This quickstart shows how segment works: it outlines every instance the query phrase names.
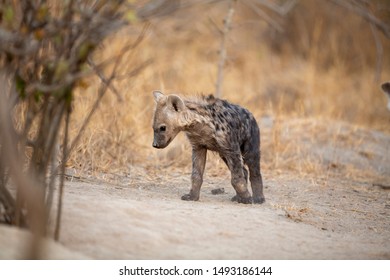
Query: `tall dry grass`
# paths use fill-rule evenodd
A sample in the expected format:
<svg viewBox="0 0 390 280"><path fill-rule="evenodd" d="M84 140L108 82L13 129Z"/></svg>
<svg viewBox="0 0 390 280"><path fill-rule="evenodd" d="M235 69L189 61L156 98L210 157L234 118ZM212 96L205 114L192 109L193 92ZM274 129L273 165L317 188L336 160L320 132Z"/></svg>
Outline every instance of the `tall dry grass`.
<svg viewBox="0 0 390 280"><path fill-rule="evenodd" d="M291 118L314 118L332 125L333 120L341 120L357 126L366 127L390 133L390 115L386 110L385 99L380 90L379 81L375 80L376 66L376 50L372 32L369 25L361 18L327 1L300 1L293 11L280 22L286 28L283 34L277 33L251 11L238 4L227 46L228 59L225 68L222 97L246 107L260 120L264 116L272 117L274 124L266 138L262 137L263 147L272 152L262 167L272 169L278 166L278 155L283 155L289 148L279 142L280 123ZM172 165L190 169L190 149L182 135L164 151L154 150L151 146L153 135L151 127L154 102L151 94L152 90L159 89L168 93L179 93L185 95L196 95L213 93L215 89L220 38L215 26L222 27L222 21L227 11L226 3L187 8L169 17L152 20L146 38L137 50L122 59L122 79L116 82L115 87L119 89L124 100L120 101L112 95L105 98L70 160L68 166L77 172L94 174L105 173L122 174L131 173L132 165L141 165L147 168ZM93 93L97 87L97 81L89 80L79 91L71 125L75 133L80 125L79 121L91 105ZM104 43L103 57L113 55L120 49L125 40L135 38L137 32L126 30ZM384 50L382 61L382 81L390 79L390 41L379 33ZM154 62L135 78L126 78L127 67L150 59ZM309 162L301 161L298 169L304 172L315 172L318 168ZM214 159L207 165L214 170L221 170L225 167L216 157L210 156ZM389 21L389 7L385 5L381 16ZM305 133L310 127L301 126ZM313 138L317 131L313 128Z"/></svg>

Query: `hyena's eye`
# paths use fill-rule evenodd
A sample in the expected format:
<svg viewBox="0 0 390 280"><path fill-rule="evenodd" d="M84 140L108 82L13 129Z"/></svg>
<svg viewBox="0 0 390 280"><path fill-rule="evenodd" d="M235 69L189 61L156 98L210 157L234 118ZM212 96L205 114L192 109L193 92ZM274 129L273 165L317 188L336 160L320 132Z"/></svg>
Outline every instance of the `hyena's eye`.
<svg viewBox="0 0 390 280"><path fill-rule="evenodd" d="M166 130L166 125L165 127L164 125L160 127L160 131L163 132L167 131Z"/></svg>

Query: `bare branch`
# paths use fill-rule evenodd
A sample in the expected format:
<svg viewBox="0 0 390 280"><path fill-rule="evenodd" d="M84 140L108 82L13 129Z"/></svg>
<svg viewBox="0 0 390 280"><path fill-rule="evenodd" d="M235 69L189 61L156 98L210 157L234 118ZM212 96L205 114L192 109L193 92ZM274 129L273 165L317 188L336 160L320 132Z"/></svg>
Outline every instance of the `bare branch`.
<svg viewBox="0 0 390 280"><path fill-rule="evenodd" d="M144 19L149 19L153 17L157 17L166 16L174 12L180 8L180 0L154 0L148 2L136 11L139 18Z"/></svg>
<svg viewBox="0 0 390 280"><path fill-rule="evenodd" d="M331 0L332 2L349 10L360 16L380 30L386 37L390 39L390 25L385 23L373 15L369 10L364 7L360 5L355 1L351 2L343 0Z"/></svg>
<svg viewBox="0 0 390 280"><path fill-rule="evenodd" d="M58 199L58 204L55 229L54 238L54 239L58 241L59 239L61 224L62 211L63 199L65 172L65 168L68 154L69 154L68 147L69 130L70 116L71 110L70 112L70 107L68 107L66 112L65 125L65 132L63 140L63 154L61 166L61 172L62 176L60 178L59 194Z"/></svg>
<svg viewBox="0 0 390 280"><path fill-rule="evenodd" d="M284 30L280 24L265 13L262 9L258 7L250 0L248 1L243 1L243 4L247 5L250 8L261 18L266 21L269 25L280 32L283 32Z"/></svg>
<svg viewBox="0 0 390 280"><path fill-rule="evenodd" d="M39 48L39 45L37 41L30 37L26 39L22 37L18 34L12 33L0 27L0 51L5 51L14 55L19 56L30 55L37 52ZM14 47L17 45L19 47Z"/></svg>
<svg viewBox="0 0 390 280"><path fill-rule="evenodd" d="M278 5L268 0L257 0L253 1L248 1L254 4L253 5L256 3L268 8L274 12L281 16L284 16L288 14L296 4L297 4L298 0L288 0L281 5Z"/></svg>
<svg viewBox="0 0 390 280"><path fill-rule="evenodd" d="M221 43L220 48L220 59L218 64L218 68L216 86L216 96L221 98L222 92L223 74L224 66L226 59L227 54L226 49L227 36L231 28L232 16L233 18L234 10L234 6L236 2L236 0L229 0L229 7L228 12L224 20L224 25Z"/></svg>
<svg viewBox="0 0 390 280"><path fill-rule="evenodd" d="M148 29L150 25L151 24L145 24L140 34L137 38L136 41L125 45L119 52L116 56L109 59L99 65L99 66L94 63L90 58L88 61L88 63L96 74L104 84L106 84L111 91L117 96L118 101L122 101L123 99L122 97L116 88L111 84L113 83L109 83L107 78L105 77L101 71L102 65L106 64L106 63L114 60L118 60L118 58L123 56L123 54L127 52L131 49L135 49L142 41L143 40ZM129 77L129 74L125 76ZM119 75L117 78L120 79Z"/></svg>

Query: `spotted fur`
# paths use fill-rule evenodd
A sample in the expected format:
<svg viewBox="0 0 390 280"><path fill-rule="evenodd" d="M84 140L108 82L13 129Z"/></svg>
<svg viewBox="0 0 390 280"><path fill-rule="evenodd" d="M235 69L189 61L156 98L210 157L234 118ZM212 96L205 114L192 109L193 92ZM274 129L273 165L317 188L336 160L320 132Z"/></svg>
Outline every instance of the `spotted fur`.
<svg viewBox="0 0 390 280"><path fill-rule="evenodd" d="M236 192L232 200L242 203L264 203L262 176L260 170L260 132L256 121L252 114L246 109L210 95L198 100L183 99L176 95L165 95L158 91L153 92L156 103L153 124L154 135L153 148L165 148L181 130L185 132L192 146L192 155L193 169L191 178L192 182L190 193L182 196L182 200L198 200L203 179L207 150L213 151L219 154L231 172L231 182ZM248 171L246 165L249 170L249 177L251 184L253 199L247 188L248 178Z"/></svg>

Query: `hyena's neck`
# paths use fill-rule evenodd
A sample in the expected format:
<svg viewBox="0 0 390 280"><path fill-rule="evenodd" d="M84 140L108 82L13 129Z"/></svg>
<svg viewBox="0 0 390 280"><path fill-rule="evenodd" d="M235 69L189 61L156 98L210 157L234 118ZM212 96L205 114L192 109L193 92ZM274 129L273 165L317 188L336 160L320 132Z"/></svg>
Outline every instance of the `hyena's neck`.
<svg viewBox="0 0 390 280"><path fill-rule="evenodd" d="M217 143L215 137L215 133L210 121L202 121L206 118L196 116L193 118L191 123L185 127L184 131L193 147L201 146L206 148L210 150L217 150Z"/></svg>
<svg viewBox="0 0 390 280"><path fill-rule="evenodd" d="M207 128L211 122L211 116L209 111L207 110L205 105L200 102L186 101L185 104L187 108L186 112L184 114L183 118L185 119L183 129L187 134L193 134L193 133L197 134Z"/></svg>
<svg viewBox="0 0 390 280"><path fill-rule="evenodd" d="M186 120L185 124L183 128L183 131L188 132L197 131L195 130L200 129L206 126L210 123L210 120L208 116L207 115L199 114L198 112L188 111L185 118Z"/></svg>

